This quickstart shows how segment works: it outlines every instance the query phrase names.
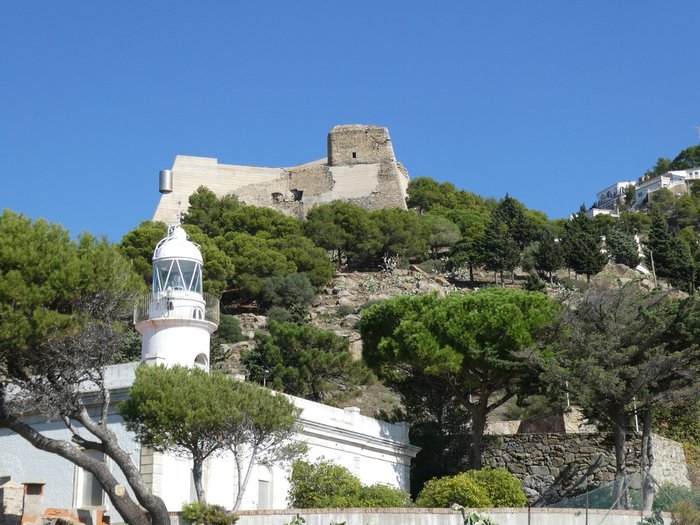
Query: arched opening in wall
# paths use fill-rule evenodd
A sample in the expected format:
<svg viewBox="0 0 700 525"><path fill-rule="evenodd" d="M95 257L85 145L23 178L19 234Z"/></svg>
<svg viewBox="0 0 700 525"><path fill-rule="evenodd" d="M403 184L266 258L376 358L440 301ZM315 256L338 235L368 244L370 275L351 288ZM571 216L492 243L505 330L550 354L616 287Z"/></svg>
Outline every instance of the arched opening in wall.
<svg viewBox="0 0 700 525"><path fill-rule="evenodd" d="M204 369L208 369L208 360L206 354L202 353L201 353L195 358L194 365L197 367Z"/></svg>
<svg viewBox="0 0 700 525"><path fill-rule="evenodd" d="M302 199L303 194L303 190L293 189L291 189L290 192L292 193L294 202L295 201L301 201Z"/></svg>
<svg viewBox="0 0 700 525"><path fill-rule="evenodd" d="M260 465L258 468L258 503L257 505L258 509L270 509L272 506L271 498L272 478L272 472L269 467Z"/></svg>

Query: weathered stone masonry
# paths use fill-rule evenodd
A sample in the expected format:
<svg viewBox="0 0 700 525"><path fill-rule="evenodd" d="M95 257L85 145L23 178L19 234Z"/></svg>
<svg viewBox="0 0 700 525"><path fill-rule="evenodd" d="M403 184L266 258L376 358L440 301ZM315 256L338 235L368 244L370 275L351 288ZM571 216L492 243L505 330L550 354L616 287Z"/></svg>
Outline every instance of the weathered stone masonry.
<svg viewBox="0 0 700 525"><path fill-rule="evenodd" d="M615 470L614 447L608 434L579 434L547 433L540 434L485 435L482 456L483 465L495 468L506 468L522 481L531 504L553 501L585 492L614 479ZM654 464L651 473L659 484L671 483L689 486L685 457L681 444L654 434L653 443ZM628 442L627 468L629 475L638 472L641 443L641 437L637 434Z"/></svg>
<svg viewBox="0 0 700 525"><path fill-rule="evenodd" d="M153 219L173 224L179 211L186 211L190 196L199 186L206 186L218 196L234 194L247 204L269 207L293 216L304 217L313 206L337 200L353 202L370 210L386 208L406 208L406 191L409 179L408 172L396 159L388 130L384 127L361 125L334 126L328 135L327 158L301 165L287 168L256 167L220 164L216 158L177 156L173 168L173 193L162 195Z"/></svg>

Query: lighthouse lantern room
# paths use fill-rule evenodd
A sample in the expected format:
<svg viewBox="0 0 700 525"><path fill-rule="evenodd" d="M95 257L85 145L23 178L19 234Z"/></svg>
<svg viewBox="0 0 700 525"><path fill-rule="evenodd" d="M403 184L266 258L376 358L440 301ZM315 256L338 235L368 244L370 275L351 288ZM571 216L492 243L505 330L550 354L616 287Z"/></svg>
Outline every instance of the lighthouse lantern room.
<svg viewBox="0 0 700 525"><path fill-rule="evenodd" d="M166 365L197 366L208 369L210 336L217 328L219 320L219 299L202 292L202 270L203 260L198 246L189 240L183 228L178 224L169 228L167 236L159 242L154 251L152 291L138 303L135 309L134 320L136 328L142 335L142 363L153 365Z"/></svg>

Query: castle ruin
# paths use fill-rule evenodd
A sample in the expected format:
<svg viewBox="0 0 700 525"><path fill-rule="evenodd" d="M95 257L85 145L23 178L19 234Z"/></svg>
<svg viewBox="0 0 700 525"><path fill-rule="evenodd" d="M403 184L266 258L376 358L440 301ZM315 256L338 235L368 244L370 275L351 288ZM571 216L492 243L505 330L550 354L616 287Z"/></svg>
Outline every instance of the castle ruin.
<svg viewBox="0 0 700 525"><path fill-rule="evenodd" d="M388 128L365 125L334 126L328 135L327 158L292 167L276 168L220 164L216 158L188 156L177 156L172 168L173 178L172 192L162 195L152 220L169 224L175 221L180 210L185 211L189 204L189 197L201 186L206 186L219 197L234 193L243 203L272 208L291 216L304 217L313 206L339 200L353 202L369 210L388 208L406 208L406 191L409 179L407 170L396 160Z"/></svg>

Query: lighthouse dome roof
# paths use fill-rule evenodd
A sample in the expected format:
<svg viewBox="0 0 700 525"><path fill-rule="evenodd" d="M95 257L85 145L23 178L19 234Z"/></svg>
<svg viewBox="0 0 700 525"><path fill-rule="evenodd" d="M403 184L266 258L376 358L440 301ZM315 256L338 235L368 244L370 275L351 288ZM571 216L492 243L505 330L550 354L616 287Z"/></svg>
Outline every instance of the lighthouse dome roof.
<svg viewBox="0 0 700 525"><path fill-rule="evenodd" d="M196 261L202 263L203 259L198 245L188 240L187 235L183 228L178 224L169 228L168 235L158 243L155 249L153 259L154 262L161 259L184 259Z"/></svg>

